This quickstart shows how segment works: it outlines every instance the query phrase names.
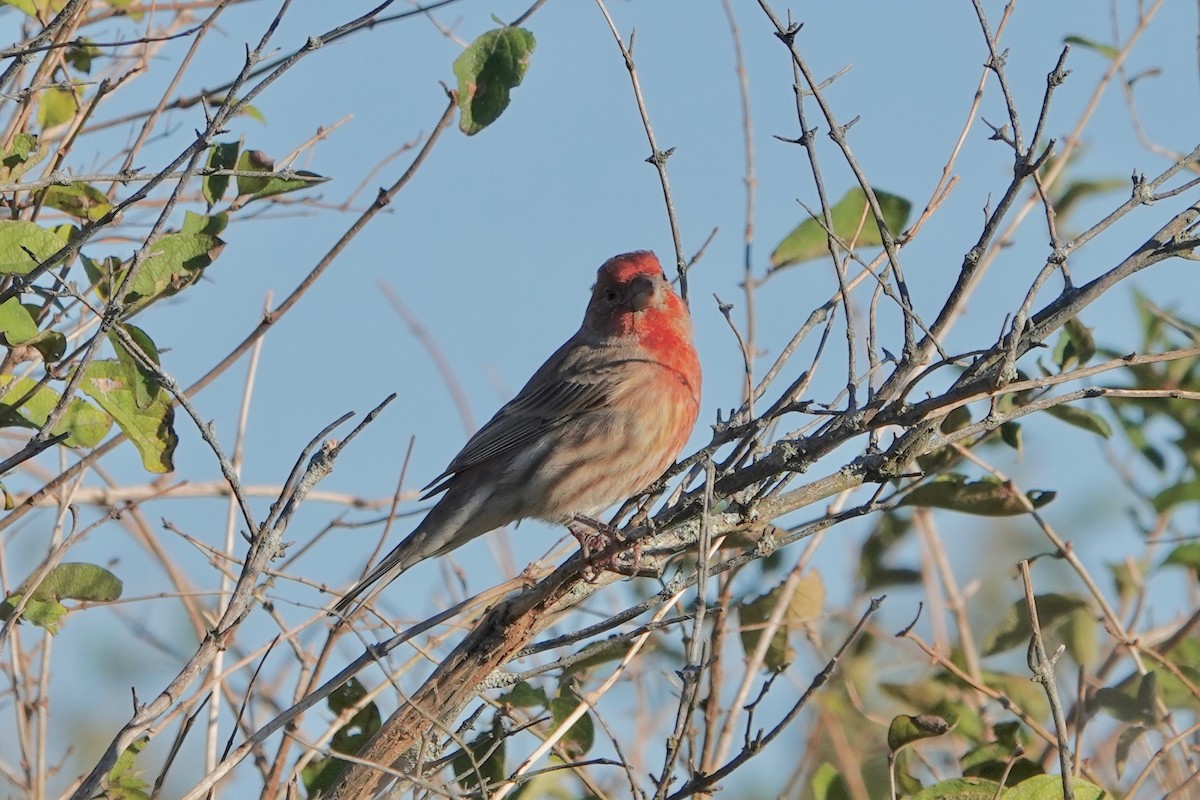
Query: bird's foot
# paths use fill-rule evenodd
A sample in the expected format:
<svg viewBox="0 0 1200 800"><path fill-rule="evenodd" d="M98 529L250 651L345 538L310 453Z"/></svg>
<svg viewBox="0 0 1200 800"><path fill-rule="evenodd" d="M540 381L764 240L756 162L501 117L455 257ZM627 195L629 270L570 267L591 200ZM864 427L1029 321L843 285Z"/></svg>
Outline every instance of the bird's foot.
<svg viewBox="0 0 1200 800"><path fill-rule="evenodd" d="M638 574L640 567L641 548L636 538L627 554L613 546L630 540L616 527L592 518L578 515L566 525L571 534L579 541L584 561L583 578L591 584L597 581L601 572L608 571L629 576Z"/></svg>

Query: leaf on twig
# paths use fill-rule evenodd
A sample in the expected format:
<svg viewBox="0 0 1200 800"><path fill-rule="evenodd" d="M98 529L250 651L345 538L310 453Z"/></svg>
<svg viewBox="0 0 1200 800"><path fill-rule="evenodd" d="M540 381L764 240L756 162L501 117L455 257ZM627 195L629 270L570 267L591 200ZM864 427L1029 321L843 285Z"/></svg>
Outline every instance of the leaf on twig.
<svg viewBox="0 0 1200 800"><path fill-rule="evenodd" d="M990 476L977 481L969 481L961 474L951 473L940 476L915 488L902 500L901 505L941 508L980 516L1011 516L1027 513L1029 506L1036 509L1046 505L1054 499L1056 493L1052 491L1032 490L1026 493L1023 500L1009 483L1000 481Z"/></svg>
<svg viewBox="0 0 1200 800"><path fill-rule="evenodd" d="M1105 438L1110 438L1112 434L1112 427L1103 417L1096 413L1080 407L1066 404L1045 408L1046 413L1055 418L1067 423Z"/></svg>
<svg viewBox="0 0 1200 800"><path fill-rule="evenodd" d="M861 247L882 245L881 234L869 207L865 193L861 187L855 187L846 193L831 210L833 233L846 243ZM810 217L790 232L776 248L770 258L771 269L775 270L820 257L828 253L827 233L823 222ZM895 236L905 228L911 211L911 202L900 196L875 189L875 193L887 228Z"/></svg>
<svg viewBox="0 0 1200 800"><path fill-rule="evenodd" d="M46 206L57 209L77 218L94 222L102 218L112 209L112 205L103 192L87 183L75 182L64 186L58 185L48 187L43 194L43 202Z"/></svg>
<svg viewBox="0 0 1200 800"><path fill-rule="evenodd" d="M239 142L220 142L214 144L210 149L207 164L208 168L218 170L232 170L237 163L240 146ZM201 182L203 196L210 210L216 203L221 202L230 182L230 175L205 175Z"/></svg>
<svg viewBox="0 0 1200 800"><path fill-rule="evenodd" d="M238 175L236 180L238 195L235 205L239 208L254 200L270 197L311 187L329 180L315 173L303 170L284 173L275 173L273 160L261 151L243 151L237 160L236 169L240 172L250 172L273 173L260 175Z"/></svg>
<svg viewBox="0 0 1200 800"><path fill-rule="evenodd" d="M1074 45L1081 46L1099 53L1110 59L1114 59L1119 56L1119 52L1115 47L1103 44L1081 36L1075 35L1069 35L1064 38L1064 43Z"/></svg>
<svg viewBox="0 0 1200 800"><path fill-rule="evenodd" d="M953 726L940 716L932 715L898 715L891 720L887 735L887 741L889 750L894 753L910 743L928 738L938 737L950 731Z"/></svg>
<svg viewBox="0 0 1200 800"><path fill-rule="evenodd" d="M819 573L811 570L800 578L792 594L786 611L767 648L763 663L765 669L776 673L785 669L793 662L795 654L788 640L789 633L793 628L818 617L823 609L825 594L823 583ZM748 658L754 653L761 638L763 629L779 604L783 588L782 584L761 596L738 605L741 638L744 651Z"/></svg>
<svg viewBox="0 0 1200 800"><path fill-rule="evenodd" d="M1074 660L1080 664L1088 663L1091 655L1095 649L1095 621L1088 602L1080 596L1048 593L1035 596L1040 626L1047 651L1055 649L1050 639L1061 639ZM1032 635L1032 629L1026 603L1023 598L1011 606L1004 622L986 638L983 651L985 656L991 656L1021 646L1027 645Z"/></svg>
<svg viewBox="0 0 1200 800"><path fill-rule="evenodd" d="M16 378L10 375L0 376L0 426L18 426L40 429L46 422L60 398L60 394L44 384L33 391L38 382L28 378ZM50 432L54 435L69 433L63 444L70 447L92 447L98 444L110 430L113 421L110 416L80 398L75 397L70 400L64 412ZM26 398L17 408L12 405L22 398Z"/></svg>
<svg viewBox="0 0 1200 800"><path fill-rule="evenodd" d="M78 102L79 98L78 89L50 86L39 93L36 118L39 126L43 131L59 126L71 120L77 112L79 107Z"/></svg>
<svg viewBox="0 0 1200 800"><path fill-rule="evenodd" d="M89 365L80 383L80 388L110 414L139 451L145 469L154 473L165 473L173 470L173 454L179 439L173 429L174 411L170 396L165 392L159 392L150 405L144 408L138 406L132 381L122 364L117 361L96 361Z"/></svg>
<svg viewBox="0 0 1200 800"><path fill-rule="evenodd" d="M105 568L93 564L68 562L55 565L33 590L22 614L21 618L54 634L58 632L58 622L68 611L59 601L66 599L99 602L110 602L119 598L123 589L122 581ZM28 579L0 604L0 619L8 620L22 598L28 591Z"/></svg>
<svg viewBox="0 0 1200 800"><path fill-rule="evenodd" d="M49 229L32 222L21 220L0 220L0 274L17 275L24 275L28 273L68 243L63 228Z"/></svg>
<svg viewBox="0 0 1200 800"><path fill-rule="evenodd" d="M510 91L521 83L528 69L536 43L531 31L516 27L505 27L486 32L473 41L454 62L453 70L457 80L457 102L460 109L460 130L467 135L474 135L496 121L510 103Z"/></svg>

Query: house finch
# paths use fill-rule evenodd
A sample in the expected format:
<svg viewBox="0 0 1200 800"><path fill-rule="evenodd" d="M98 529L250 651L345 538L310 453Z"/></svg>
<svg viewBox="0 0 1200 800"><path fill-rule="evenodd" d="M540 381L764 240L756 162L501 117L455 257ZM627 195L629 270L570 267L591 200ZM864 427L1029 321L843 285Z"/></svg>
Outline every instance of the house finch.
<svg viewBox="0 0 1200 800"><path fill-rule="evenodd" d="M653 252L639 251L613 257L601 266L580 329L537 370L524 388L469 440L443 473L428 485L426 497L446 492L418 526L334 606L333 613L341 614L365 591L364 604L396 577L425 558L442 555L489 531L528 517L558 524L593 515L648 486L671 464L689 438L699 411L701 376L688 308L672 288Z"/></svg>

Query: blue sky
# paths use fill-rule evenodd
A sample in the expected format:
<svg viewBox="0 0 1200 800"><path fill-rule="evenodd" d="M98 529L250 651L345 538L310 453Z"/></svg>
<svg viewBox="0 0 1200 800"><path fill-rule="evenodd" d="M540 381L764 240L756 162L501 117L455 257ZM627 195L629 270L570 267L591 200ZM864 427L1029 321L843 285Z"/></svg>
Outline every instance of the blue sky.
<svg viewBox="0 0 1200 800"><path fill-rule="evenodd" d="M503 118L474 138L450 129L406 190L357 239L264 343L250 413L244 479L249 484L280 484L306 440L346 410L366 411L394 391L398 400L341 458L322 488L377 499L393 492L410 436L416 439L405 487L413 490L437 475L466 439L465 424L432 360L395 314L381 286L391 287L452 363L477 425L486 419L579 324L596 266L616 252L653 248L666 264L674 259L661 194L624 65L611 34L594 4L550 1L526 23L538 40L529 71ZM256 325L268 294L278 303L314 265L376 191L400 175L412 153L384 165L344 213L335 210L387 155L432 129L446 101L441 86L462 47L427 21L416 17L355 35L306 57L254 103L266 120L238 119L225 137L280 158L324 128L343 122L295 165L335 179L313 192L321 207L283 206L229 228L226 249L203 283L138 318L163 350L165 367L186 386L225 354ZM613 2L609 8L626 39L636 29L635 58L659 146L676 148L668 166L686 252L692 254L715 228L718 233L690 278L697 341L705 371L703 410L690 450L709 441L708 423L740 401L742 361L712 294L735 304L734 319L743 320L744 144L729 26L720 3ZM968 114L986 51L970 3L852 1L798 6L804 26L795 40L815 73L825 78L852 67L825 91L842 123L857 117L848 139L873 185L924 206ZM748 70L757 184L753 271L761 277L772 249L817 201L804 151L773 137L798 134L788 57L756 4L735 3ZM917 311L927 320L935 314L981 224L984 209L1007 186L1013 155L977 121L955 166L960 181L944 206L902 255ZM1108 475L1097 439L1052 420L1029 421L1025 458L1000 464L1026 487L1061 490L1048 513L1072 535L1111 525L1094 562L1135 540L1120 516L1126 500L1096 488ZM1138 108L1149 137L1163 147L1185 152L1196 145L1196 8L1167 2L1128 59L1129 73L1161 68L1135 86ZM1112 41L1112 19L1099 3L1065 1L1019 4L1005 34L1008 75L1028 133L1065 36ZM990 345L1050 250L1041 213L1032 213L997 261L945 345L953 352ZM809 312L837 289L829 263L815 261L777 274L757 294L761 375ZM1135 170L1154 175L1170 162L1140 145L1117 84L1100 98L1073 175L1125 179ZM179 87L185 95L230 79L277 6L250 2L228 10ZM1186 195L1135 211L1073 258L1071 268L1080 282L1106 270L1190 201ZM344 586L356 575L378 536L378 528L334 532L292 568L312 581ZM1109 62L1101 53L1076 46L1049 118L1048 135L1060 138L1073 127ZM114 563L131 596L166 589L125 535L94 535L72 558ZM370 6L356 3L296 3L273 40L282 54ZM1192 316L1199 283L1194 264L1178 260L1157 266L1130 283L1160 303ZM1083 313L1102 342L1119 349L1137 345L1129 290L1122 287ZM220 542L226 513L221 501L165 501L147 509L208 542ZM195 399L231 449L245 374L240 364ZM188 42L165 44L148 77L100 111L99 120L154 104ZM464 42L525 10L525 4L463 2L435 13ZM384 605L407 616L433 610L442 577L437 565L423 565L385 595ZM817 560L835 599L844 599L862 530L831 534ZM145 149L141 164L152 170L181 150L204 117L194 108L166 115L167 136ZM206 481L219 477L216 462L181 415L176 480ZM488 542L479 541L454 556L476 591L499 580ZM845 382L840 328L813 385L813 399L829 402ZM124 126L79 144L68 167L90 171L130 134ZM142 605L153 633L182 651L189 645L168 599ZM819 147L825 182L836 199L854 183L820 121ZM561 532L526 524L512 535L519 567L547 550ZM1128 197L1124 189L1087 201L1066 223L1068 235L1091 225ZM94 647L103 633L78 619L60 639L58 657ZM287 538L303 544L338 510L314 503L293 525ZM943 530L973 537L1033 535L948 515ZM214 579L204 557L166 532L163 541L200 582ZM144 481L135 453L125 447L103 463L123 483ZM277 597L315 606L328 600L309 588L279 583ZM991 80L978 115L1000 125L1006 112ZM156 689L175 661L159 653L141 689ZM808 366L813 351L808 343L781 379L781 388ZM128 250L128 242L102 241L84 250L94 257ZM912 617L912 603L886 608L883 626ZM115 728L128 706L123 694L102 712ZM832 472L854 453L839 453L811 474ZM899 352L899 328L881 330L886 348ZM1120 5L1121 37L1133 27L1129 9ZM45 511L24 524L34 530L52 521ZM127 22L112 25L113 36L139 30ZM10 13L0 38L17 39ZM1003 4L985 3L994 27ZM970 547L955 561L970 571ZM149 222L157 206L129 220Z"/></svg>

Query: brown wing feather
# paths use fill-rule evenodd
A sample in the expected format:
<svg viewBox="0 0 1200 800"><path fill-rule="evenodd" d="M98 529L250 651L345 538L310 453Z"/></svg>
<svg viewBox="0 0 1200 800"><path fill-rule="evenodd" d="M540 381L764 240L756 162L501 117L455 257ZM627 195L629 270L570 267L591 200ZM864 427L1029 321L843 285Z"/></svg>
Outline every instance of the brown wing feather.
<svg viewBox="0 0 1200 800"><path fill-rule="evenodd" d="M445 490L450 479L456 474L499 455L519 449L577 416L607 407L613 400L613 384L610 378L612 370L619 362L606 363L600 362L607 354L588 348L591 358L582 358L577 348L568 369L557 356L566 351L566 346L534 375L522 390L475 433L446 469L426 487L426 498Z"/></svg>

